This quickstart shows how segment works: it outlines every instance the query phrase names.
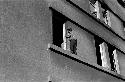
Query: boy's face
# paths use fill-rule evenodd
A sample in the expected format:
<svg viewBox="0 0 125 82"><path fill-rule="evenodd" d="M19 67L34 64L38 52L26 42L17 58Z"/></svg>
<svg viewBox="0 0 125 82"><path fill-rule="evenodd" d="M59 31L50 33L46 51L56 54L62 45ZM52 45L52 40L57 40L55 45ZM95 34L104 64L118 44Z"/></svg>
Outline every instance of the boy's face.
<svg viewBox="0 0 125 82"><path fill-rule="evenodd" d="M66 33L66 37L69 38L71 38L72 32L71 34L72 30L70 27L69 29L67 29Z"/></svg>

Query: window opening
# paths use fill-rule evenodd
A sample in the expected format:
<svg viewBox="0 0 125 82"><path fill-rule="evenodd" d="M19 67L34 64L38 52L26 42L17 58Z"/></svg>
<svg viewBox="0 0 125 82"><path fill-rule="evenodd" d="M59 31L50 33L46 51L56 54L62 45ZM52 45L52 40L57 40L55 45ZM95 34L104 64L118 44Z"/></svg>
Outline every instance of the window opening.
<svg viewBox="0 0 125 82"><path fill-rule="evenodd" d="M102 66L102 62L101 57L100 49L99 45L102 44L103 40L97 36L94 36L95 42L96 52L97 60L97 64L101 66Z"/></svg>
<svg viewBox="0 0 125 82"><path fill-rule="evenodd" d="M115 72L114 61L113 52L115 49L115 47L111 45L108 45L108 48L110 60L111 66L111 70Z"/></svg>
<svg viewBox="0 0 125 82"><path fill-rule="evenodd" d="M52 26L53 34L53 44L65 50L67 50L71 52L73 54L77 54L77 39L75 38L73 38L72 28L68 28L66 25L66 23L68 20L65 16L55 10L52 9L52 20L53 28Z"/></svg>
<svg viewBox="0 0 125 82"><path fill-rule="evenodd" d="M61 47L61 45L63 42L64 37L63 33L64 31L63 30L64 24L67 20L65 16L64 16L58 12L54 10L52 10L52 24L53 38L53 44L59 47Z"/></svg>
<svg viewBox="0 0 125 82"><path fill-rule="evenodd" d="M111 61L110 56L108 55L110 55L109 51L109 47L110 45L103 40L103 39L96 35L94 35L95 40L96 52L97 60L97 64L103 67L108 70L111 70L112 66L111 68L111 62L114 62L112 61Z"/></svg>
<svg viewBox="0 0 125 82"><path fill-rule="evenodd" d="M106 9L107 8L103 5L102 4L100 10L101 16L101 20L105 22L104 23L110 26L111 27L110 12Z"/></svg>
<svg viewBox="0 0 125 82"><path fill-rule="evenodd" d="M98 1L96 0L90 0L89 2L90 6L90 10L91 14L98 18L99 19L100 19L99 6L100 5Z"/></svg>

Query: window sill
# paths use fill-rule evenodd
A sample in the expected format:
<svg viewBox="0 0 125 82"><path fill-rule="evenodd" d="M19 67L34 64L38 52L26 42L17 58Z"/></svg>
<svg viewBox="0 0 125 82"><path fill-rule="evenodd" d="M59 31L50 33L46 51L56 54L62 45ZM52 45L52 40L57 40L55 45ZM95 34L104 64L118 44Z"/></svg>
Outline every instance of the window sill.
<svg viewBox="0 0 125 82"><path fill-rule="evenodd" d="M57 46L52 44L48 44L48 50L52 51L59 54L60 55L62 55L71 59L78 62L88 66L92 68L107 74L115 77L119 79L120 79L125 80L125 79L123 79L124 77L112 71L106 69L101 66L100 66L96 64L89 64L92 62L85 62L87 61L80 58L80 57L74 54L72 54L68 51L61 49L63 48L57 47Z"/></svg>

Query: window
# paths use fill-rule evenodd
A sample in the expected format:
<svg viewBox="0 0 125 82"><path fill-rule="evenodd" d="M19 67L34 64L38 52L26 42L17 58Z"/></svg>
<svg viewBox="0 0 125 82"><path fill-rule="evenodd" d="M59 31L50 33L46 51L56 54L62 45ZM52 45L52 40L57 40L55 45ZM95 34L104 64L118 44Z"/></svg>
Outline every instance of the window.
<svg viewBox="0 0 125 82"><path fill-rule="evenodd" d="M100 12L101 16L101 20L105 22L105 24L109 25L111 27L110 12L104 7L106 6L102 5L101 4Z"/></svg>
<svg viewBox="0 0 125 82"><path fill-rule="evenodd" d="M52 22L53 26L52 24L53 36L53 44L59 47L61 47L61 45L63 42L63 34L64 30L63 32L64 23L66 22L66 17L63 16L63 15L56 11L52 9Z"/></svg>
<svg viewBox="0 0 125 82"><path fill-rule="evenodd" d="M90 2L89 1L90 7L90 11L92 15L104 22L111 27L111 23L109 14L110 12L106 9L105 5L100 4L98 1L99 0L89 0Z"/></svg>
<svg viewBox="0 0 125 82"><path fill-rule="evenodd" d="M91 14L98 18L99 19L100 19L99 6L100 5L98 1L96 0L90 0L89 5L90 3L90 10Z"/></svg>
<svg viewBox="0 0 125 82"><path fill-rule="evenodd" d="M97 62L98 65L102 66L102 62L101 58L100 47L99 45L103 43L103 40L97 36L94 36L96 49Z"/></svg>
<svg viewBox="0 0 125 82"><path fill-rule="evenodd" d="M96 52L97 56L97 60L98 62L97 63L103 67L109 70L116 72L116 73L120 74L119 64L118 61L117 52L116 48L103 40L98 37L95 36L95 40L96 48L97 49Z"/></svg>
<svg viewBox="0 0 125 82"><path fill-rule="evenodd" d="M76 53L77 47L77 39L73 38L72 32L72 28L68 28L65 23L67 23L65 22L69 20L64 16L58 12L52 9L52 20L53 28L52 26L53 32L53 44L65 50L67 50L71 52L73 54L78 54Z"/></svg>
<svg viewBox="0 0 125 82"><path fill-rule="evenodd" d="M113 52L116 48L113 46L109 44L108 45L109 57L110 57L111 69L112 71L117 72L115 70L114 63L114 59Z"/></svg>
<svg viewBox="0 0 125 82"><path fill-rule="evenodd" d="M104 18L103 19L105 23L111 27L111 23L110 19L109 12L110 11L106 10L103 12L103 16Z"/></svg>
<svg viewBox="0 0 125 82"><path fill-rule="evenodd" d="M113 52L116 48L108 43L104 40L102 39L98 36L94 35L96 49L97 63L99 65L103 67L108 70L110 70L116 72L116 66L115 61L116 63L116 58L113 58L117 56L111 55L115 52Z"/></svg>

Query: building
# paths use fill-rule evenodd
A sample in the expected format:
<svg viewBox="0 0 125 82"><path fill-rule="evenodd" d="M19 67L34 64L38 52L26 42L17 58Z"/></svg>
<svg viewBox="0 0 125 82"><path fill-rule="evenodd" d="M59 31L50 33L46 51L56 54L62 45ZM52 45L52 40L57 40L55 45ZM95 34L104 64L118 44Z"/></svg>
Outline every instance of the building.
<svg viewBox="0 0 125 82"><path fill-rule="evenodd" d="M118 10L124 10L123 6L120 6L121 3L111 0L98 0L100 1L94 0L1 0L0 3L0 63L0 82L125 82L125 72L124 70L125 66L124 62L125 46L124 38L125 40L124 27L124 12ZM114 8L110 5L113 3L117 5Z"/></svg>

